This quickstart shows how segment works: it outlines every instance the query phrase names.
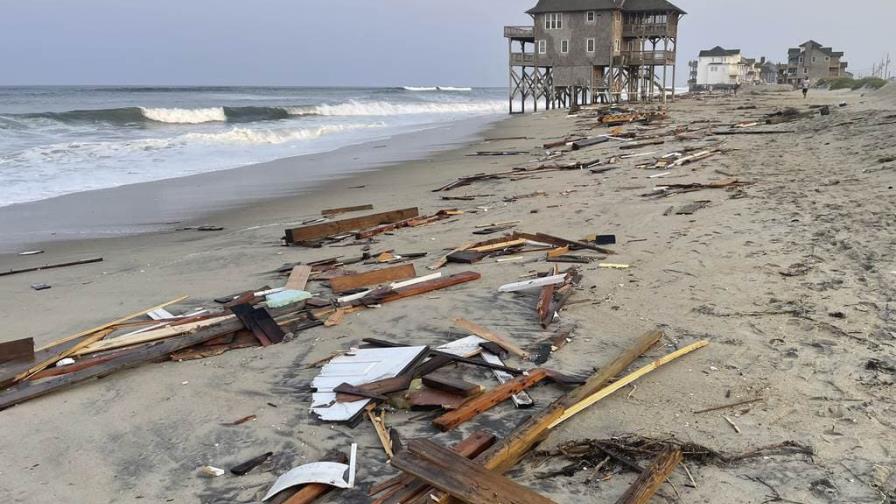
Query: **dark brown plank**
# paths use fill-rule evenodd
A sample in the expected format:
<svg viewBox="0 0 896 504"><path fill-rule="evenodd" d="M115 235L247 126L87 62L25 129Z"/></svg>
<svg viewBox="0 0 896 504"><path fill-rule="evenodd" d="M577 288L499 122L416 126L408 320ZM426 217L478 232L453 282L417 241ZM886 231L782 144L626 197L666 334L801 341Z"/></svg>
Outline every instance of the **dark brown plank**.
<svg viewBox="0 0 896 504"><path fill-rule="evenodd" d="M359 288L382 284L389 282L411 279L417 276L415 268L413 264L404 264L396 266L384 268L370 271L358 274L334 277L329 280L330 286L334 293L340 293Z"/></svg>
<svg viewBox="0 0 896 504"><path fill-rule="evenodd" d="M35 361L34 342L32 337L12 341L0 343L0 363L11 362L31 362Z"/></svg>
<svg viewBox="0 0 896 504"><path fill-rule="evenodd" d="M286 241L291 244L316 241L334 235L368 228L384 224L388 224L412 218L419 216L419 211L416 207L406 209L396 210L359 217L289 229L285 231Z"/></svg>
<svg viewBox="0 0 896 504"><path fill-rule="evenodd" d="M488 470L464 457L427 440L411 440L406 450L399 452L392 460L392 465L464 501L479 504L553 504L551 500L494 472Z"/></svg>
<svg viewBox="0 0 896 504"><path fill-rule="evenodd" d="M379 300L382 304L427 293L433 291L442 289L477 280L482 277L479 273L473 272L465 272L429 281L423 282L400 289L396 289L385 295Z"/></svg>
<svg viewBox="0 0 896 504"><path fill-rule="evenodd" d="M422 383L428 387L459 395L465 397L471 397L479 394L484 390L481 385L468 382L464 380L451 377L437 373L433 373L422 377Z"/></svg>
<svg viewBox="0 0 896 504"><path fill-rule="evenodd" d="M49 264L41 266L0 272L0 276L5 276L23 273L53 269L79 265L91 264L103 261L103 258L99 257L63 263L53 264Z"/></svg>

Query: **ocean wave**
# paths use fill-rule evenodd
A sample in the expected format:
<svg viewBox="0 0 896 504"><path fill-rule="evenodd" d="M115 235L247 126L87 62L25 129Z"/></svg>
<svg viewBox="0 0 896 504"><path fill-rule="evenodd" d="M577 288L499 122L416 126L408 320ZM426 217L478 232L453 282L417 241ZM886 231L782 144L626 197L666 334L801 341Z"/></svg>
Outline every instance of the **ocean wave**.
<svg viewBox="0 0 896 504"><path fill-rule="evenodd" d="M147 108L141 107L140 109L143 116L147 119L158 122L174 124L199 124L209 122L223 122L227 121L227 116L223 107L203 108L194 109L172 108Z"/></svg>
<svg viewBox="0 0 896 504"><path fill-rule="evenodd" d="M256 106L183 108L135 107L24 114L13 116L19 119L49 119L65 123L107 123L119 125L160 124L199 124L217 122L244 123L282 120L300 116L387 116L421 114L480 114L501 112L504 107L503 102L495 101L448 102L403 102L350 100L343 103L296 106Z"/></svg>
<svg viewBox="0 0 896 504"><path fill-rule="evenodd" d="M381 101L370 102L350 100L350 101L334 105L319 105L308 107L295 107L286 109L293 115L348 116L387 116L421 114L436 114L459 113L463 114L478 113L498 113L503 111L505 104L499 101L488 101L464 103L460 102L432 102L398 103Z"/></svg>
<svg viewBox="0 0 896 504"><path fill-rule="evenodd" d="M444 86L440 86L437 88L439 91L462 92L468 92L472 91L472 88L468 87L458 87Z"/></svg>
<svg viewBox="0 0 896 504"><path fill-rule="evenodd" d="M436 91L439 89L436 87L422 87L408 86L404 86L400 89L406 90L404 91L421 92L429 92Z"/></svg>
<svg viewBox="0 0 896 504"><path fill-rule="evenodd" d="M249 144L279 144L297 141L316 139L330 134L360 129L384 127L384 123L374 123L370 124L359 124L327 125L314 128L305 128L293 130L259 129L236 127L224 132L210 133L191 133L181 136L181 140L223 143L232 144L236 143Z"/></svg>

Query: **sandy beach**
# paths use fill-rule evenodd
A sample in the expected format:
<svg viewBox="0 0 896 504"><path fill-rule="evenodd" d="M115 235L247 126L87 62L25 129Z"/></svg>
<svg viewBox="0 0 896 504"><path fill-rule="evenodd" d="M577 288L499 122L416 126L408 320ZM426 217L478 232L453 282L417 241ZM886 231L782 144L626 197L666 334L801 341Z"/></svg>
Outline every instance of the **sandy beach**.
<svg viewBox="0 0 896 504"><path fill-rule="evenodd" d="M459 177L536 166L545 155L542 145L577 133L587 136L608 133L587 118L556 111L510 117L479 133L475 140L446 136L459 147L388 167L371 148L349 150L336 162L373 158L372 168L264 201L263 195L177 225L213 224L225 228L220 232L169 231L111 238L31 243L46 252L37 256L0 255L0 271L99 256L102 263L0 277L2 341L32 336L39 345L185 294L191 297L171 311L213 306L217 297L285 282L276 271L282 264L360 255L360 246L283 247L283 231L320 216L321 209L370 204L378 211L417 206L423 215L454 207L465 212L447 220L376 236L371 249L429 255L413 261L421 275L436 258L474 238L475 226L518 220L516 230L578 239L593 234L618 236L609 262L631 266L628 270L582 264L583 281L549 332L537 323L535 294L498 294L498 287L551 267L542 254L528 254L520 261L449 264L445 272L477 271L478 281L348 315L339 326L309 328L284 345L238 350L199 361L154 363L84 383L0 412L0 499L10 503L55 502L257 503L280 474L358 442L358 486L332 493L319 502L366 503L368 486L394 474L370 423L350 427L322 423L310 413L310 383L320 370L311 365L373 337L410 344L439 345L465 336L450 321L461 316L500 331L527 347L561 330L571 330L571 342L554 353L545 366L570 374L591 375L646 331L659 328L666 336L635 367L701 339L711 345L636 382L553 430L538 450L551 451L567 442L632 435L698 444L729 455L787 442L811 448L814 454L772 455L728 463L687 464L694 481L678 469L654 502L750 504L764 502L837 503L889 503L896 499L896 319L893 296L896 279L896 101L892 84L880 91L830 92L813 90L805 102L799 93L743 89L739 95L691 96L671 104L662 128L689 127L687 136L664 136L665 143L628 151L616 140L556 157L557 162L606 160L626 153L654 153L616 161L609 171L567 170L477 182L448 192L432 192ZM545 477L570 461L534 453L507 475L559 503L615 502L636 476L622 469L605 479L592 479L593 467ZM505 402L451 433L439 434L419 412L397 411L386 418L404 439L429 438L448 446L482 427L503 436L531 414ZM781 132L763 135L711 135L714 130L788 108L814 113L797 121L757 127ZM664 171L635 166L690 145L720 148L715 156ZM196 471L199 466L229 467L270 450L273 459L244 477L201 478ZM658 185L718 182L734 178L745 185L655 197ZM565 392L563 387L547 383L531 390L537 411ZM483 369L459 368L465 379L493 388L495 378ZM477 151L525 151L513 156L470 156ZM688 216L673 211L696 201L704 206ZM755 399L743 406L704 413L694 412ZM221 425L249 415L257 420L235 427ZM309 290L329 297L325 283L313 283ZM476 196L470 201L442 200L443 196ZM245 176L244 168L217 176ZM830 106L828 116L809 106ZM290 159L276 163L288 174ZM513 356L508 365L528 366ZM53 288L33 291L40 282Z"/></svg>

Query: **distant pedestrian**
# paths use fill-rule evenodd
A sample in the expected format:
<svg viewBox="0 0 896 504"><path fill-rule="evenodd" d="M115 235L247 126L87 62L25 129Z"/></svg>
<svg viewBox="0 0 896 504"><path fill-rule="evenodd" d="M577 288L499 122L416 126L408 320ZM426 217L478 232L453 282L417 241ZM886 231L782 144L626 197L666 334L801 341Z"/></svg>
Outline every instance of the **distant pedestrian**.
<svg viewBox="0 0 896 504"><path fill-rule="evenodd" d="M810 83L808 78L804 79L803 79L801 87L802 87L802 92L804 99L806 99L808 94Z"/></svg>
<svg viewBox="0 0 896 504"><path fill-rule="evenodd" d="M742 83L738 82L734 85L734 95L737 96L738 91Z"/></svg>

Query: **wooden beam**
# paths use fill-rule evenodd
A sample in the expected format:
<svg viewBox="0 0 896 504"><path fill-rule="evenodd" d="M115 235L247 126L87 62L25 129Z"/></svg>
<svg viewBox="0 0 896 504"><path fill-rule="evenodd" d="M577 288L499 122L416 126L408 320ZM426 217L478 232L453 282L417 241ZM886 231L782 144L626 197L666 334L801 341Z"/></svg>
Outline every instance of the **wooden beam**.
<svg viewBox="0 0 896 504"><path fill-rule="evenodd" d="M292 270L285 286L285 289L303 291L305 290L312 271L312 267L305 265L297 265Z"/></svg>
<svg viewBox="0 0 896 504"><path fill-rule="evenodd" d="M655 330L646 333L635 340L619 355L612 361L603 367L584 384L559 399L540 413L535 415L525 422L481 456L481 460L487 468L503 472L511 468L533 447L544 438L551 423L562 415L566 408L575 404L605 387L637 359L657 343L663 336L662 331Z"/></svg>
<svg viewBox="0 0 896 504"><path fill-rule="evenodd" d="M645 470L629 488L616 502L616 504L648 504L654 495L664 483L678 465L683 459L683 455L681 450L677 448L669 448L659 456L649 468Z"/></svg>
<svg viewBox="0 0 896 504"><path fill-rule="evenodd" d="M316 241L334 235L368 228L384 224L388 224L420 216L418 208L409 208L407 209L396 210L359 217L289 229L285 231L287 243L291 244Z"/></svg>
<svg viewBox="0 0 896 504"><path fill-rule="evenodd" d="M428 440L411 440L406 449L396 454L392 461L392 465L466 502L477 504L554 504L552 501L527 488L512 481Z"/></svg>
<svg viewBox="0 0 896 504"><path fill-rule="evenodd" d="M348 275L331 278L329 282L334 293L340 293L359 288L395 281L404 280L416 277L416 271L413 264L403 264L397 266L379 269L353 275Z"/></svg>
<svg viewBox="0 0 896 504"><path fill-rule="evenodd" d="M326 216L331 216L340 214L360 211L373 210L374 206L371 204L366 204L368 205L363 205L347 207L330 209L326 209L321 211L321 215Z"/></svg>
<svg viewBox="0 0 896 504"><path fill-rule="evenodd" d="M443 431L449 431L506 400L512 396L535 385L546 378L548 374L546 370L540 368L536 368L487 392L468 400L457 409L447 413L433 420L433 425Z"/></svg>
<svg viewBox="0 0 896 504"><path fill-rule="evenodd" d="M566 408L562 415L551 423L549 428L553 428L580 412L647 374L683 356L708 345L708 341L703 340L698 342L658 359L595 393L583 399L577 403Z"/></svg>
<svg viewBox="0 0 896 504"><path fill-rule="evenodd" d="M435 373L421 377L424 386L465 397L471 397L482 393L483 389L482 385L471 383L460 379L456 379L440 374Z"/></svg>
<svg viewBox="0 0 896 504"><path fill-rule="evenodd" d="M236 317L229 315L213 318L176 326L168 326L149 331L102 341L96 341L88 345L70 351L69 356L81 356L94 353L144 344L177 336L206 327L212 326L228 320L232 320Z"/></svg>
<svg viewBox="0 0 896 504"><path fill-rule="evenodd" d="M82 265L95 263L104 261L102 257L93 258L63 263L49 264L41 266L15 270L11 270L0 272L0 277L5 276L23 273L39 271L50 269L53 269L78 265Z"/></svg>
<svg viewBox="0 0 896 504"><path fill-rule="evenodd" d="M382 303L387 303L414 296L454 286L476 280L482 277L480 274L475 272L464 272L453 275L433 280L394 290L382 297L379 301Z"/></svg>
<svg viewBox="0 0 896 504"><path fill-rule="evenodd" d="M16 361L23 361L30 362L35 359L34 341L31 337L12 341L0 343L0 363Z"/></svg>
<svg viewBox="0 0 896 504"><path fill-rule="evenodd" d="M428 269L432 270L436 270L441 268L445 266L448 262L448 256L455 253L465 251L477 244L474 242L469 242L453 250L444 256L428 267Z"/></svg>
<svg viewBox="0 0 896 504"><path fill-rule="evenodd" d="M471 321L460 318L456 318L453 322L454 326L469 332L472 334L497 344L509 352L514 354L524 359L528 359L528 353L517 345L507 337L494 332Z"/></svg>

